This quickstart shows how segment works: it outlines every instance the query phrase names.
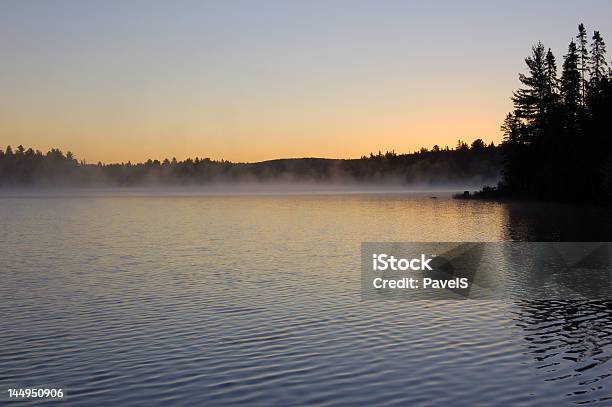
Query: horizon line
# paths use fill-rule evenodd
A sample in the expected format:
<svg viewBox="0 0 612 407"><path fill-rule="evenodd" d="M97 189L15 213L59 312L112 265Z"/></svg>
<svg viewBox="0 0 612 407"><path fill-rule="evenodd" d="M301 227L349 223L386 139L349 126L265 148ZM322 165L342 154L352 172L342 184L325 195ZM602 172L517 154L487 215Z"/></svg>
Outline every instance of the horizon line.
<svg viewBox="0 0 612 407"><path fill-rule="evenodd" d="M208 160L214 162L224 162L232 164L256 164L276 161L291 160L306 160L310 159L336 161L344 161L366 159L373 157L396 156L401 156L414 155L424 153L432 153L458 150L462 148L472 149L478 141L482 142L482 147L499 147L503 142L503 140L497 144L493 141L489 143L484 142L482 138L476 138L470 143L460 139L457 140L457 144L454 148L447 145L443 147L436 144L431 148L421 147L420 149L409 152L402 152L398 153L394 149L383 152L380 149L376 155L372 152L353 158L326 157L316 156L307 156L281 157L255 161L234 161L221 158L214 158L202 156L187 157L182 159L164 157L155 159L151 158L141 161L132 162L132 160L117 162L107 162L99 160L96 162L89 162L84 159L78 159L73 151L69 149L65 151L58 147L51 147L45 152L39 149L35 149L31 147L25 148L21 143L14 148L9 143L4 149L0 148L0 156L5 156L9 150L15 155L21 146L24 154L31 150L35 154L41 153L44 156L55 151L60 153L65 156L71 154L77 163L87 165L124 165L128 164L133 165L145 164L150 161L162 163L168 161L185 162L189 160ZM437 151L434 147L438 147Z"/></svg>

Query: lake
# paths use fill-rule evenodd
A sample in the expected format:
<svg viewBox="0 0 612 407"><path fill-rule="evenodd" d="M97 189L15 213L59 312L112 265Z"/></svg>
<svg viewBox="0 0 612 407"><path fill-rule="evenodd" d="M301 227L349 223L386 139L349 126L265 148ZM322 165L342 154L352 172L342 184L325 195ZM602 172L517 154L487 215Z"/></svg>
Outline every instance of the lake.
<svg viewBox="0 0 612 407"><path fill-rule="evenodd" d="M68 194L4 193L0 200L0 387L53 386L64 388L67 396L62 405L235 405L390 405L445 406L503 405L550 406L582 404L612 405L612 301L380 301L362 298L360 283L360 244L365 241L612 241L612 213L606 209L582 206L454 200L446 193L352 192L225 194L86 191Z"/></svg>

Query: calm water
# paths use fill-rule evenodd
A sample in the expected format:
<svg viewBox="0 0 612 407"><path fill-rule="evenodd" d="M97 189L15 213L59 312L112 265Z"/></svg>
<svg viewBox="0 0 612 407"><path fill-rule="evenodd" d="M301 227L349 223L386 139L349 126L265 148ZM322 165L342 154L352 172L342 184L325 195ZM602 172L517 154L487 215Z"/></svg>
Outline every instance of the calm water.
<svg viewBox="0 0 612 407"><path fill-rule="evenodd" d="M612 404L612 305L602 302L422 301L414 302L362 300L360 290L360 242L373 241L612 240L612 217L608 211L584 207L471 202L425 196L381 194L238 196L144 196L0 197L0 391L10 386L56 385L65 388L69 398L62 405L94 405L116 403L123 405L226 405L238 403L269 405L420 405L427 406Z"/></svg>

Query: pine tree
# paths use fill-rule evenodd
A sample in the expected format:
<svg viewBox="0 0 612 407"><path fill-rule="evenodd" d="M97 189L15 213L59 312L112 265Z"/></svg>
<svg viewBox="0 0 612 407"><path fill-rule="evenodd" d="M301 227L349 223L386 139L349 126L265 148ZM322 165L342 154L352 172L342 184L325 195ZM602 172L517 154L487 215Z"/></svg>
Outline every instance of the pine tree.
<svg viewBox="0 0 612 407"><path fill-rule="evenodd" d="M606 76L607 68L607 64L605 56L606 52L605 42L599 31L594 31L594 34L592 38L591 50L590 71L591 80L597 87Z"/></svg>
<svg viewBox="0 0 612 407"><path fill-rule="evenodd" d="M527 186L526 177L526 173L528 169L525 165L525 147L521 135L521 123L519 118L510 111L507 115L501 127L504 136L503 149L504 159L503 182L505 189L514 193L519 193L524 192Z"/></svg>
<svg viewBox="0 0 612 407"><path fill-rule="evenodd" d="M524 60L528 68L528 75L520 74L519 79L525 87L518 90L513 94L512 100L514 104L517 118L524 120L537 131L543 124L547 106L547 96L549 92L548 77L545 50L544 45L539 41L532 49L532 54Z"/></svg>
<svg viewBox="0 0 612 407"><path fill-rule="evenodd" d="M545 61L546 67L547 90L547 94L548 110L552 109L558 100L558 89L559 85L557 75L557 69L556 60L550 48L549 48L547 52Z"/></svg>
<svg viewBox="0 0 612 407"><path fill-rule="evenodd" d="M578 69L580 73L580 95L579 102L580 106L584 106L586 102L587 77L589 60L588 53L587 31L582 23L578 27L579 32L576 38L578 41L578 52L579 56L578 65Z"/></svg>
<svg viewBox="0 0 612 407"><path fill-rule="evenodd" d="M571 41L568 48L568 52L564 58L563 68L561 80L561 93L564 106L567 112L571 117L571 121L574 122L580 101L581 81L580 72L578 66L579 60L578 51L575 43Z"/></svg>
<svg viewBox="0 0 612 407"><path fill-rule="evenodd" d="M511 143L520 143L519 136L519 132L520 122L516 116L511 112L507 114L501 127L501 131L503 132L504 138L504 142Z"/></svg>

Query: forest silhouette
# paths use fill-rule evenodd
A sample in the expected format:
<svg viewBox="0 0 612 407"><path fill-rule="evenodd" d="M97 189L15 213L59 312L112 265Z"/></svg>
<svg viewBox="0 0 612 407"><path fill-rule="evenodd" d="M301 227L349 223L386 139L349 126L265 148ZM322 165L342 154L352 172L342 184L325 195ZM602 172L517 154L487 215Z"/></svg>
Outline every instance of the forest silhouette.
<svg viewBox="0 0 612 407"><path fill-rule="evenodd" d="M111 185L116 186L205 184L217 182L255 181L260 182L389 182L407 184L469 184L497 182L497 186L487 186L473 195L467 193L461 196L490 199L509 198L584 201L609 200L612 196L612 71L607 64L605 43L599 30L590 35L581 23L576 38L570 42L559 72L555 55L540 42L536 43L525 60L527 72L518 76L522 86L512 94L514 109L505 118L501 127L505 138L499 147L476 138L470 145L460 140L455 148L433 146L431 150L424 148L411 154L380 153L355 159L331 159L311 158L271 160L258 163L237 163L209 158L150 160L143 163L93 164L77 161L71 152L65 154L57 148L44 153L20 146L14 151L10 146L0 153L0 186L68 186Z"/></svg>
<svg viewBox="0 0 612 407"><path fill-rule="evenodd" d="M143 163L93 164L78 161L71 152L65 154L57 148L44 153L20 146L14 151L10 146L0 153L0 186L135 186L158 185L202 185L214 183L255 182L291 182L382 183L432 185L464 184L468 182L475 185L498 180L501 164L500 148L492 143L487 145L480 138L469 144L459 140L455 149L434 147L430 150L424 148L412 154L398 154L391 152L372 154L356 159L328 159L316 158L282 159L251 163L234 163L224 160L212 160L208 158L198 158L179 161L175 159L149 160Z"/></svg>
<svg viewBox="0 0 612 407"><path fill-rule="evenodd" d="M486 198L492 197L527 198L578 201L598 201L611 198L612 192L612 72L607 65L605 43L599 31L594 31L590 39L584 24L579 24L576 38L570 42L562 63L559 78L556 59L552 51L539 42L532 47L531 55L526 58L527 73L518 75L523 86L512 94L514 110L507 115L501 128L504 133L502 148L504 160L502 181L495 187L486 187L475 196Z"/></svg>

